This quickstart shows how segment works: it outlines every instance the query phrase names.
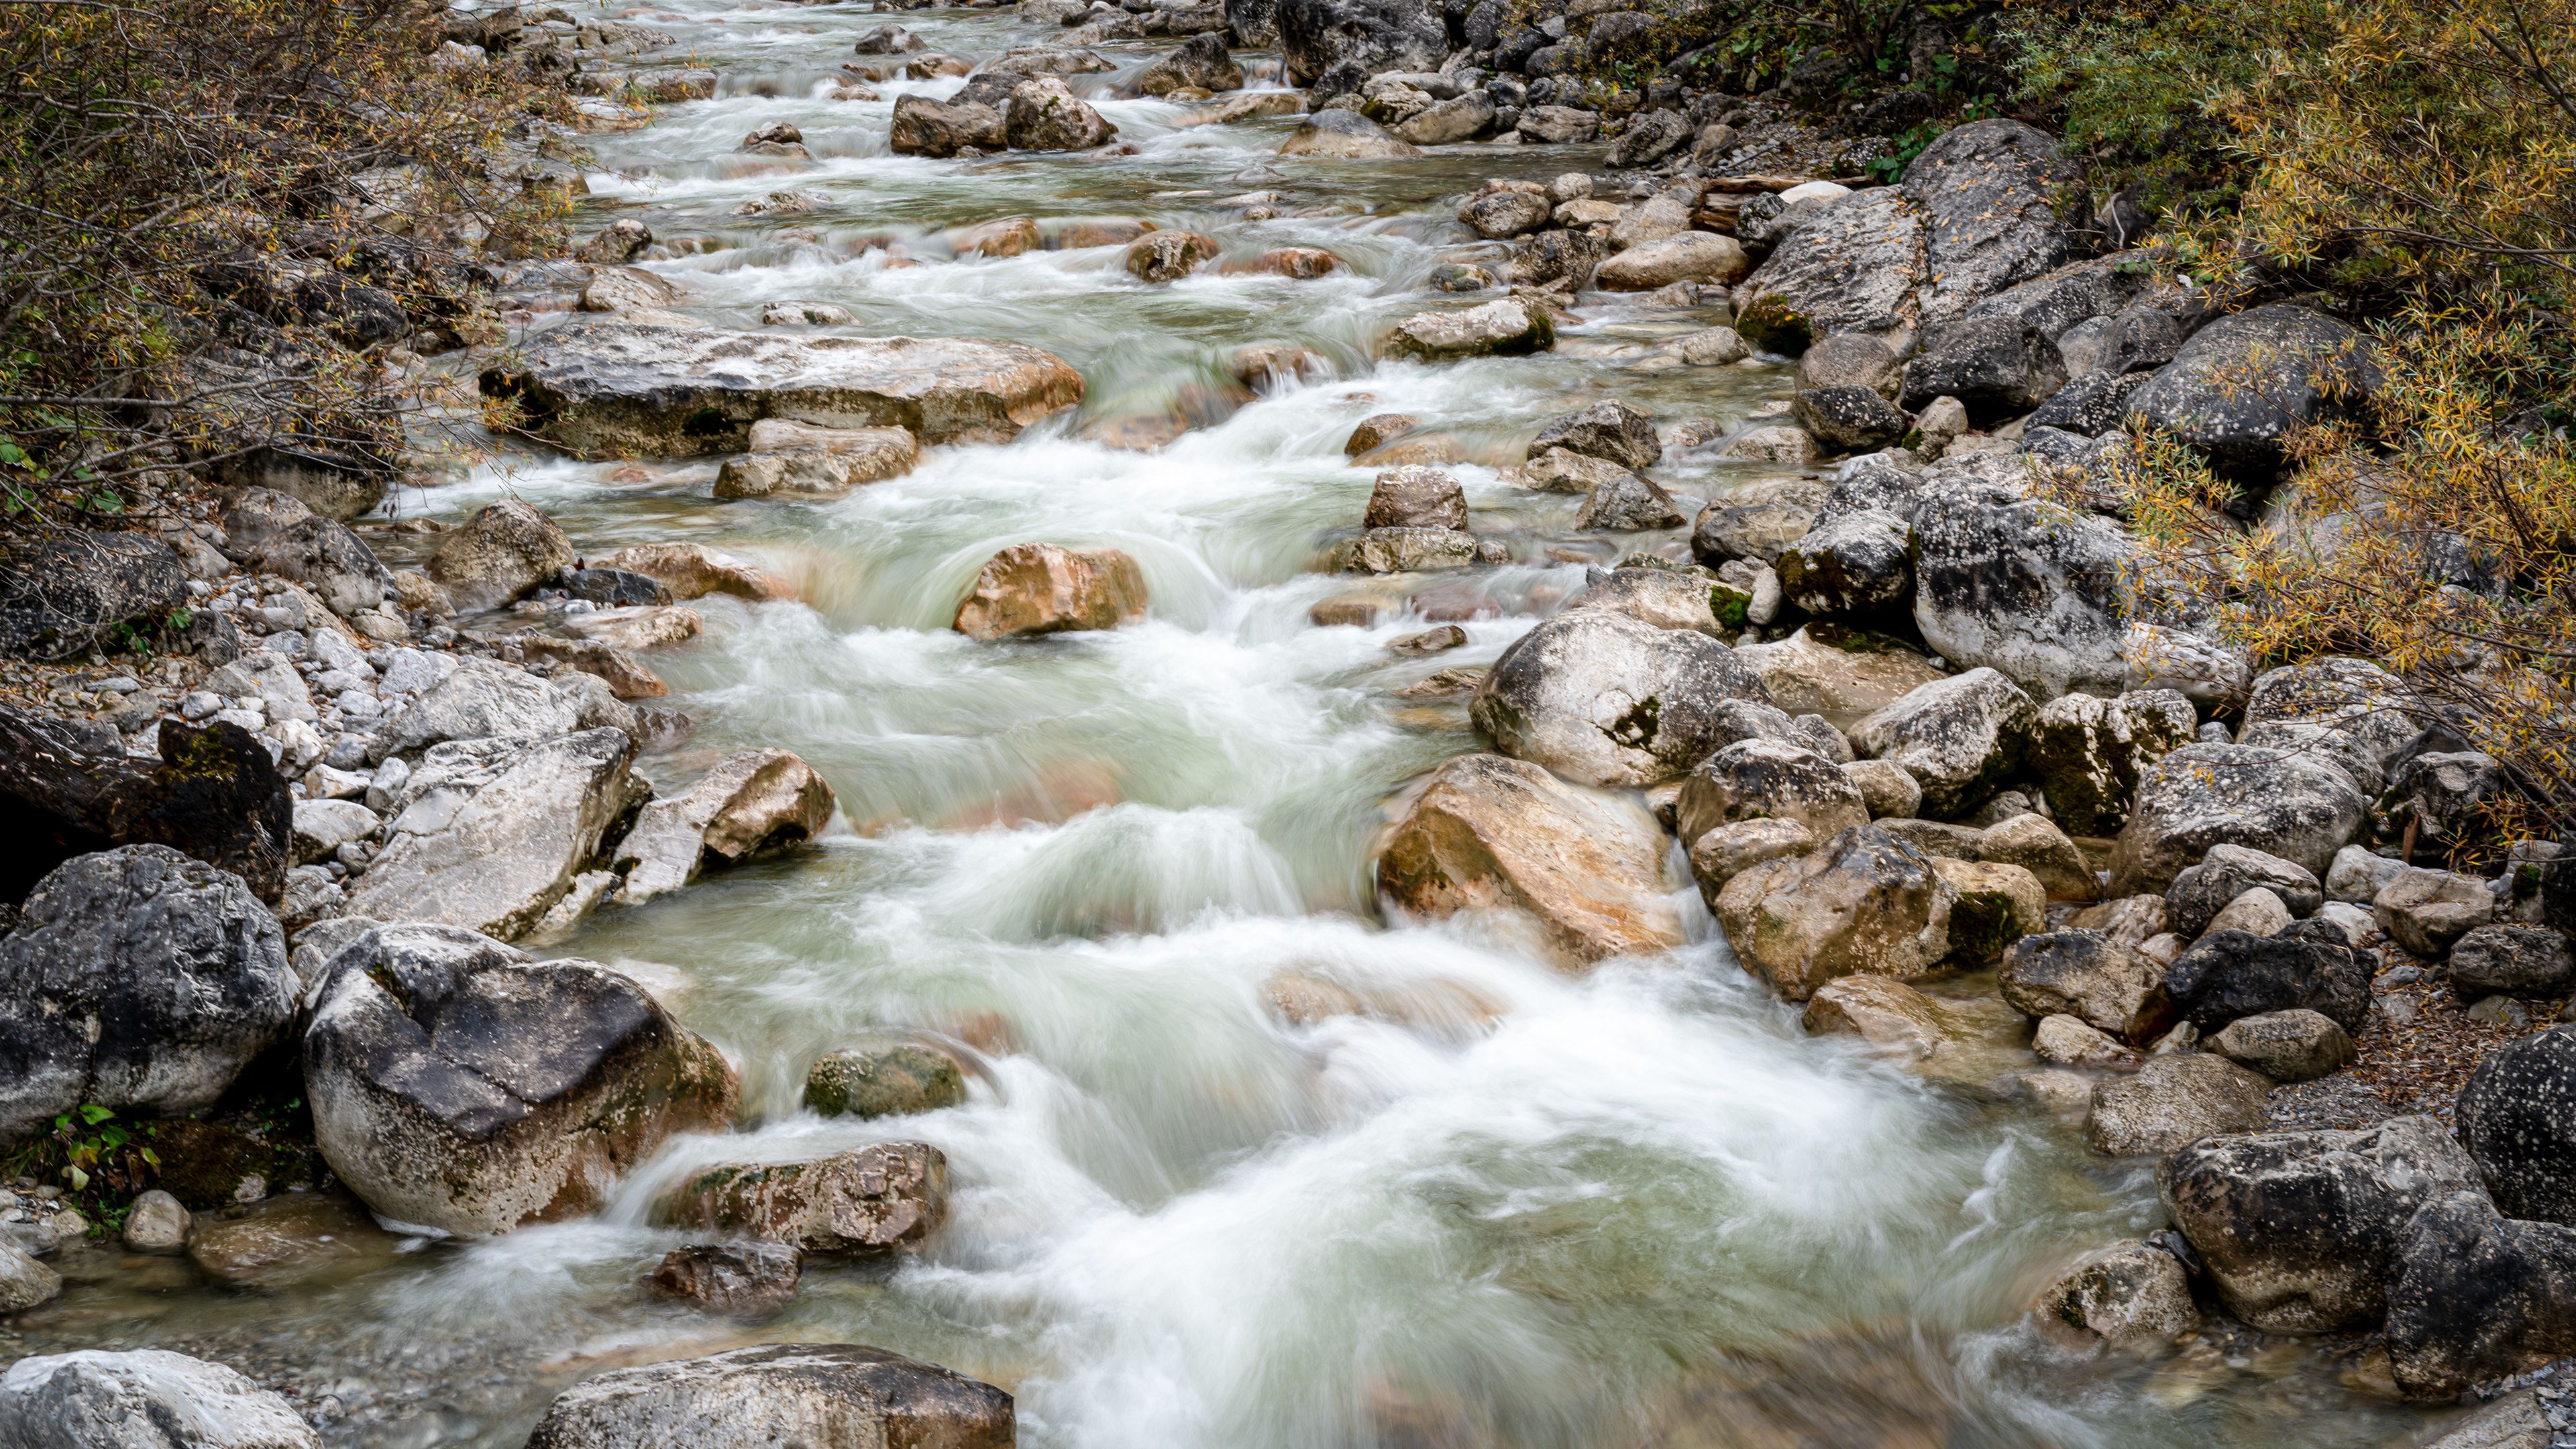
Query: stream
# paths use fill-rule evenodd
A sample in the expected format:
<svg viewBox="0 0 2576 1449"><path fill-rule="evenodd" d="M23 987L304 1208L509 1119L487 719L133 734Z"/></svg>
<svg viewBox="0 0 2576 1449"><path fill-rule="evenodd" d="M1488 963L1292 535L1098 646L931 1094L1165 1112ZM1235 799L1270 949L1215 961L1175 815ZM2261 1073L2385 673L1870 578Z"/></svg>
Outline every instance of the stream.
<svg viewBox="0 0 2576 1449"><path fill-rule="evenodd" d="M1551 354L1431 365L1374 361L1372 339L1426 305L1441 262L1501 259L1451 218L1479 181L1602 168L1601 148L1467 145L1374 163L1276 157L1296 118L1180 127L1187 104L1119 97L1118 85L1177 40L1105 45L1117 71L1071 78L1135 152L927 160L888 152L893 97L954 92L961 79L879 82L880 101L825 99L857 35L891 21L972 62L1056 33L1008 12L672 2L632 17L678 36L649 62L715 66L717 98L667 106L650 127L600 136L575 234L638 216L673 253L643 265L685 290L680 311L742 327L783 298L847 307L857 334L990 336L1044 346L1083 372L1089 401L1006 444L931 448L913 473L832 498L713 499L718 460L596 464L503 449L444 487L400 490L389 510L451 521L513 493L549 513L586 552L681 539L754 555L795 583L795 601L700 600L704 635L650 657L696 734L640 766L667 792L737 748L791 748L830 779L845 815L815 846L593 918L542 953L599 959L639 976L744 1070L742 1130L673 1144L597 1217L470 1243L408 1240L343 1274L269 1296L206 1288L181 1260L67 1249L68 1295L20 1325L17 1347L182 1346L292 1389L334 1443L517 1446L554 1392L600 1369L772 1340L866 1342L1009 1388L1030 1449L1465 1449L1469 1446L2340 1446L2408 1443L2422 1419L2343 1387L2349 1344L2207 1337L2158 1362L2077 1352L2025 1317L2034 1296L2080 1253L2160 1225L2149 1173L2100 1159L2039 1106L1920 1080L1845 1037L1820 1039L1735 962L1677 866L1692 946L1576 977L1469 925L1387 920L1372 889L1373 844L1425 770L1477 745L1462 701L1397 694L1437 670L1481 663L1584 588L1585 569L1641 550L1686 560L1685 531L1612 540L1573 531L1577 497L1524 491L1500 473L1545 418L1603 397L1726 428L1789 397L1789 366L1684 367L1667 343L1725 315L1591 293ZM655 1196L703 1163L810 1156L893 1138L935 1143L952 1170L951 1219L927 1249L890 1266L814 1266L785 1315L746 1325L647 1297L637 1279L682 1236L649 1221ZM1323 547L1359 524L1374 474L1342 453L1354 423L1393 411L1447 436L1478 532L1512 546L1509 566L1385 581L1316 571ZM1150 618L1117 631L984 645L946 627L984 559L1029 540L1128 550L1149 583ZM804 1068L822 1051L910 1037L939 1041L970 1064L966 1104L862 1123L799 1110ZM1135 216L1216 236L1220 263L1168 286L1130 279L1115 244L957 258L951 229L1024 214L1045 230ZM1253 342L1307 347L1326 364L1149 453L1093 442L1119 422L1229 393L1228 356ZM1782 471L1677 450L1655 474L1686 506ZM1345 267L1310 281L1224 269L1282 245L1329 249ZM776 120L802 128L812 165L740 155L744 134ZM1440 621L1464 626L1465 647L1417 659L1385 646ZM1309 611L1359 593L1381 605L1373 625L1318 627ZM1282 982L1361 1005L1323 1016L1281 1010ZM799 215L736 214L783 187L819 193ZM1276 59L1243 53L1252 86L1280 86Z"/></svg>

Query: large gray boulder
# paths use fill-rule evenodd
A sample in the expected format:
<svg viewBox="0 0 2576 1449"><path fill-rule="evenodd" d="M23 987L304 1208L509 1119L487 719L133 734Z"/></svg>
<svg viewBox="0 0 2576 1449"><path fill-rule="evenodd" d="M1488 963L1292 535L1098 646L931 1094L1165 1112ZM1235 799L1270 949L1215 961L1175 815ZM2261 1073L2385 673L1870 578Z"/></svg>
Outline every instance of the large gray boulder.
<svg viewBox="0 0 2576 1449"><path fill-rule="evenodd" d="M1901 608L1912 590L1908 528L1904 520L1889 512L1860 510L1823 518L1806 534L1779 554L1774 563L1785 599L1815 615L1865 615Z"/></svg>
<svg viewBox="0 0 2576 1449"><path fill-rule="evenodd" d="M173 613L188 604L188 574L170 546L139 534L71 531L50 538L21 541L0 550L0 656L42 660L64 660L120 646L120 631L130 629L149 635L168 624Z"/></svg>
<svg viewBox="0 0 2576 1449"><path fill-rule="evenodd" d="M2331 927L2303 924L2273 937L2226 929L2214 930L2176 958L2164 973L2163 987L2176 1012L2206 1035L2244 1017L2302 1008L2319 1012L2350 1032L2358 1030L2368 1011L2373 960L2340 941L2320 939Z"/></svg>
<svg viewBox="0 0 2576 1449"><path fill-rule="evenodd" d="M1904 367L1901 403L1917 413L1944 397L1958 398L1974 425L1991 426L2030 413L2066 386L2069 377L2056 345L2035 327L2011 317L1989 316L1927 326L1921 354Z"/></svg>
<svg viewBox="0 0 2576 1449"><path fill-rule="evenodd" d="M13 1449L320 1449L321 1438L286 1399L223 1365L159 1349L118 1352L86 1350L21 1358L0 1379L0 1444Z"/></svg>
<svg viewBox="0 0 2576 1449"><path fill-rule="evenodd" d="M2269 1333L2314 1333L2371 1327L2381 1319L2405 1226L2420 1207L2441 1195L2475 1186L2475 1167L2437 1119L2401 1116L2364 1130L2266 1132L2208 1139L2184 1148L2159 1164L2156 1176L2166 1212L2201 1256L2220 1302L2245 1322Z"/></svg>
<svg viewBox="0 0 2576 1449"><path fill-rule="evenodd" d="M2297 918L2313 915L2326 899L2316 873L2293 861L2236 844L2224 843L2213 846L2203 860L2179 873L2165 895L2169 928L2187 939L2199 938L2219 912L2247 891L2260 888L2271 891Z"/></svg>
<svg viewBox="0 0 2576 1449"><path fill-rule="evenodd" d="M2077 928L2027 935L2005 950L1998 976L1999 991L2006 1003L2034 1018L2068 1015L2110 1035L2141 1041L2162 1027L2164 1015L2160 967L2124 942L2096 929Z"/></svg>
<svg viewBox="0 0 2576 1449"><path fill-rule="evenodd" d="M371 928L333 956L303 1043L306 1090L318 1145L335 1174L386 1220L470 1236L504 1233L525 1222L578 1216L599 1206L615 1178L655 1152L675 1132L721 1130L731 1119L738 1092L734 1071L714 1047L680 1025L633 981L598 964L575 960L537 962L499 942L456 927L412 923Z"/></svg>
<svg viewBox="0 0 2576 1449"><path fill-rule="evenodd" d="M2131 816L2116 838L2110 887L2113 896L2164 892L2184 870L2221 843L2240 844L2290 861L2315 872L2322 870L2363 824L2367 801L2342 768L2312 753L2234 744L2192 744L2168 753L2141 775Z"/></svg>
<svg viewBox="0 0 2576 1449"><path fill-rule="evenodd" d="M1950 818L1976 808L2019 768L2037 712L2028 695L2002 674L1988 667L1928 682L1867 717L1851 730L1854 745L1863 756L1890 761L1905 769L1923 789L1922 807L1933 817Z"/></svg>
<svg viewBox="0 0 2576 1449"><path fill-rule="evenodd" d="M2455 1116L2459 1137L2477 1163L2485 1186L2508 1216L2576 1226L2576 1025L2561 1025L2508 1044L2486 1056L2459 1097Z"/></svg>
<svg viewBox="0 0 2576 1449"><path fill-rule="evenodd" d="M378 919L427 921L463 927L511 941L529 932L600 856L608 832L638 801L646 787L630 771L636 740L621 729L602 728L532 740L520 736L454 741L431 748L390 805L384 845L349 894L349 911Z"/></svg>
<svg viewBox="0 0 2576 1449"><path fill-rule="evenodd" d="M2346 324L2304 307L2275 303L2223 318L2198 331L2150 381L2128 397L2128 416L2203 451L2221 473L2255 482L2271 482L2285 463L2284 440L2294 429L2359 410L2382 387L2383 376L2371 341Z"/></svg>
<svg viewBox="0 0 2576 1449"><path fill-rule="evenodd" d="M1788 355L1801 353L1815 340L1841 332L1885 333L1915 327L1921 318L1918 289L1925 277L1925 220L1922 206L1902 188L1873 188L1830 202L1755 269L1742 288L1737 330L1758 349Z"/></svg>
<svg viewBox="0 0 2576 1449"><path fill-rule="evenodd" d="M577 562L577 553L562 530L538 510L518 499L504 499L483 508L442 536L426 567L429 576L443 586L461 609L492 609L521 597Z"/></svg>
<svg viewBox="0 0 2576 1449"><path fill-rule="evenodd" d="M2087 1126L2088 1141L2097 1150L2115 1157L2164 1155L2207 1137L2250 1132L2263 1126L2270 1081L2215 1054L2194 1051L2152 1055L2135 1075L2097 1082Z"/></svg>
<svg viewBox="0 0 2576 1449"><path fill-rule="evenodd" d="M1479 686L1470 708L1471 718L1503 754L1538 763L1576 783L1600 786L1644 786L1675 778L1734 735L1723 735L1723 707L1738 701L1770 702L1760 678L1722 643L1693 631L1664 629L1606 610L1572 610L1544 621L1503 651Z"/></svg>
<svg viewBox="0 0 2576 1449"><path fill-rule="evenodd" d="M885 1449L1009 1449L1014 1442L1014 1403L1004 1390L882 1350L855 1345L774 1344L738 1349L708 1357L613 1370L569 1389L554 1401L528 1441L528 1449L767 1449L773 1446L881 1446Z"/></svg>
<svg viewBox="0 0 2576 1449"><path fill-rule="evenodd" d="M13 1141L42 1129L54 1116L85 1104L174 1115L212 1106L253 1060L285 1039L293 1022L298 988L276 919L238 877L161 845L143 844L72 857L40 881L24 903L21 921L0 943L0 1141Z"/></svg>
<svg viewBox="0 0 2576 1449"><path fill-rule="evenodd" d="M1422 0L1279 0L1273 9L1280 46L1292 83L1307 86L1338 64L1351 63L1365 76L1393 71L1438 72L1449 51L1447 31L1438 9Z"/></svg>
<svg viewBox="0 0 2576 1449"><path fill-rule="evenodd" d="M2576 1298L2567 1289L2576 1279L2576 1230L2561 1224L2507 1219L2483 1194L2464 1189L2428 1201L2405 1227L2394 1279L2388 1288L2385 1336L2392 1376L2410 1398L2454 1401L2473 1385L2523 1373L2576 1351Z"/></svg>
<svg viewBox="0 0 2576 1449"><path fill-rule="evenodd" d="M616 724L622 708L608 698L605 683L583 673L551 682L492 660L471 656L434 656L454 659L445 677L436 677L434 667L424 671L425 685L411 703L396 712L377 730L369 749L370 758L379 761L388 756L413 756L442 742L541 737Z"/></svg>
<svg viewBox="0 0 2576 1449"><path fill-rule="evenodd" d="M2056 269L2075 254L2074 230L2091 210L2081 167L2062 153L2054 140L2025 123L1997 118L1960 125L1936 139L1906 167L1901 188L1920 205L1928 224L1924 321L1939 322L1960 318L1976 303Z"/></svg>
<svg viewBox="0 0 2576 1449"><path fill-rule="evenodd" d="M480 378L485 395L518 401L535 436L582 457L697 456L745 451L752 423L771 417L829 427L901 426L925 443L1009 440L1021 428L1082 401L1083 378L1059 357L1025 344L967 339L864 338L823 333L799 335L631 320L572 322L540 335Z"/></svg>
<svg viewBox="0 0 2576 1449"><path fill-rule="evenodd" d="M2238 738L2242 744L2315 751L2337 763L2365 794L2376 797L2386 785L2390 765L2434 718L2434 711L2400 680L2367 660L2324 658L2268 671L2253 680Z"/></svg>
<svg viewBox="0 0 2576 1449"><path fill-rule="evenodd" d="M2115 695L2128 680L2126 616L2135 548L2109 520L2030 497L2025 485L1971 476L1927 489L1913 516L1916 624L1926 642L1957 665L1993 667L2048 700L2076 690Z"/></svg>

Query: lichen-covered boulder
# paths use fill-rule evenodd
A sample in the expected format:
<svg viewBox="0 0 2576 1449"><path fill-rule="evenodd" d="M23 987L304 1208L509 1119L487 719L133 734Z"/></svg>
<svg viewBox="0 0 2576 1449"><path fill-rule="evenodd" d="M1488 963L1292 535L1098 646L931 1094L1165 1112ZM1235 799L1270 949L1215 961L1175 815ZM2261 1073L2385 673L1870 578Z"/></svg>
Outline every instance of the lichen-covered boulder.
<svg viewBox="0 0 2576 1449"><path fill-rule="evenodd" d="M1925 221L1922 206L1902 188L1872 188L1829 202L1770 255L1748 278L1736 326L1745 339L1765 351L1796 356L1816 340L1840 332L1883 333L1915 327L1921 318L1918 290L1925 276Z"/></svg>
<svg viewBox="0 0 2576 1449"><path fill-rule="evenodd" d="M2172 1153L2206 1137L2253 1132L2262 1126L2271 1085L2265 1078L2212 1053L2180 1052L2149 1057L2136 1075L2097 1083L2086 1130L2094 1149L2117 1158Z"/></svg>
<svg viewBox="0 0 2576 1449"><path fill-rule="evenodd" d="M667 1215L679 1225L787 1243L809 1253L870 1254L920 1247L944 1221L947 1208L947 1163L939 1149L917 1141L878 1144L804 1162L724 1164L694 1173L674 1192Z"/></svg>
<svg viewBox="0 0 2576 1449"><path fill-rule="evenodd" d="M2510 1216L2576 1226L2576 1025L2561 1025L2505 1045L2486 1056L2460 1095L2455 1113L2458 1136L2475 1161L2498 1206Z"/></svg>
<svg viewBox="0 0 2576 1449"><path fill-rule="evenodd" d="M628 977L578 959L540 962L487 937L452 926L406 924L372 927L332 957L304 1043L305 1082L318 1146L336 1174L384 1219L472 1237L506 1232L522 1223L576 1216L598 1207L616 1176L647 1158L676 1132L720 1129L729 1122L739 1093L734 1071L714 1047L679 1024Z"/></svg>
<svg viewBox="0 0 2576 1449"><path fill-rule="evenodd" d="M1660 461L1663 453L1652 415L1618 400L1605 400L1548 420L1527 448L1526 457L1536 460L1555 447L1609 461L1631 470L1642 470Z"/></svg>
<svg viewBox="0 0 2576 1449"><path fill-rule="evenodd" d="M0 940L0 1142L17 1141L83 1104L172 1116L211 1107L252 1061L287 1038L294 1019L299 984L289 965L277 920L238 877L161 845L145 844L76 856L45 876L25 900L17 927Z"/></svg>
<svg viewBox="0 0 2576 1449"><path fill-rule="evenodd" d="M2072 928L2024 936L2005 951L1998 977L1999 992L2008 1003L2032 1017L2070 1015L2108 1034L2138 1042L2160 1028L2165 1016L2160 967L2127 944L2095 929Z"/></svg>
<svg viewBox="0 0 2576 1449"><path fill-rule="evenodd" d="M2128 399L2128 416L2206 453L2220 472L2263 483L2277 476L2285 461L2285 440L2294 429L2358 411L2379 390L2384 380L2371 341L2345 323L2304 307L2277 302L2217 320L2194 334L2168 363Z"/></svg>
<svg viewBox="0 0 2576 1449"><path fill-rule="evenodd" d="M1469 713L1501 753L1540 764L1579 784L1640 787L1676 777L1733 736L1719 737L1725 707L1738 701L1770 702L1762 682L1725 645L1697 632L1665 629L1607 610L1573 610L1545 620L1505 650L1479 686Z"/></svg>
<svg viewBox="0 0 2576 1449"><path fill-rule="evenodd" d="M2326 658L2268 671L2252 681L2238 743L2319 752L2343 769L2366 795L2376 796L2385 788L2390 764L2434 717L2434 711L2401 681L2368 661Z"/></svg>
<svg viewBox="0 0 2576 1449"><path fill-rule="evenodd" d="M2290 1009L2242 1017L2204 1039L2206 1048L2285 1084L2319 1079L2351 1063L2355 1048L2344 1028L2330 1018L2307 1008Z"/></svg>
<svg viewBox="0 0 2576 1449"><path fill-rule="evenodd" d="M1717 826L1755 819L1794 820L1820 841L1850 827L1867 823L1868 815L1859 790L1839 766L1805 747L1765 737L1740 740L1716 750L1686 774L1675 808L1677 832L1685 842L1695 841Z"/></svg>
<svg viewBox="0 0 2576 1449"><path fill-rule="evenodd" d="M2427 1201L2405 1227L2387 1297L2385 1336L2393 1378L2410 1397L2427 1400L2457 1399L2469 1386L2530 1371L2576 1350L2576 1306L2565 1286L2576 1279L2576 1229L2557 1223L2512 1220L2475 1190L2455 1190Z"/></svg>
<svg viewBox="0 0 2576 1449"><path fill-rule="evenodd" d="M320 1449L322 1439L286 1399L223 1365L160 1349L119 1352L86 1350L21 1358L0 1379L0 1443L15 1449L264 1449Z"/></svg>
<svg viewBox="0 0 2576 1449"><path fill-rule="evenodd" d="M2036 710L2026 693L1994 668L1979 668L1924 684L1860 722L1851 733L1856 748L1867 757L1888 760L1906 769L1923 789L1923 808L1935 817L1955 816L1978 806L2018 769Z"/></svg>
<svg viewBox="0 0 2576 1449"><path fill-rule="evenodd" d="M2040 706L2031 728L2028 762L2058 822L2072 835L2111 835L2124 822L2140 775L2148 766L2194 739L2198 713L2180 691L2159 689L2126 693L2110 698L2080 693L2064 695Z"/></svg>
<svg viewBox="0 0 2576 1449"><path fill-rule="evenodd" d="M2126 684L2129 668L2126 618L2135 547L2111 521L2030 496L2023 483L1990 481L1972 474L1928 485L1912 517L1915 579L1914 618L1925 641L1957 665L1996 669L2049 700L2075 690L2115 694Z"/></svg>
<svg viewBox="0 0 2576 1449"><path fill-rule="evenodd" d="M2379 1322L2404 1229L2418 1208L2442 1194L2474 1186L2475 1167L2436 1119L2403 1116L2360 1131L2293 1131L2217 1137L2182 1148L2157 1167L2158 1190L2170 1217L2201 1256L2220 1301L2246 1323L2269 1332L2314 1333L2366 1327Z"/></svg>
<svg viewBox="0 0 2576 1449"><path fill-rule="evenodd" d="M1774 562L1786 600L1815 615L1867 615L1903 606L1913 586L1907 525L1895 515L1874 510L1861 510L1828 517L1780 553Z"/></svg>
<svg viewBox="0 0 2576 1449"><path fill-rule="evenodd" d="M1405 909L1434 917L1463 912L1504 913L1533 923L1545 947L1567 964L1587 964L1614 956L1665 951L1682 943L1681 922L1665 894L1662 865L1667 839L1651 817L1631 802L1570 787L1542 768L1498 755L1474 754L1445 761L1390 836L1376 865L1379 889Z"/></svg>
<svg viewBox="0 0 2576 1449"><path fill-rule="evenodd" d="M2188 1275L2177 1256L2154 1243L2131 1241L2091 1255L2067 1272L2041 1296L2042 1309L2066 1325L2115 1348L2144 1349L2167 1343L2198 1328L2202 1319L2192 1297Z"/></svg>
<svg viewBox="0 0 2576 1449"><path fill-rule="evenodd" d="M2235 843L2214 845L2202 861L2180 872L2165 894L2168 928L2187 939L2196 939L2208 930L2219 912L2250 890L2270 890L2295 917L2312 916L2324 902L2324 892L2315 873L2295 862Z"/></svg>
<svg viewBox="0 0 2576 1449"><path fill-rule="evenodd" d="M2285 859L2320 872L2362 826L2368 801L2342 768L2311 753L2236 744L2192 744L2169 752L2141 775L2130 817L2117 836L2111 871L2112 894L2159 893L2218 844L2238 844Z"/></svg>
<svg viewBox="0 0 2576 1449"><path fill-rule="evenodd" d="M1964 316L1974 304L2054 270L2075 254L2074 229L2087 218L2091 203L2081 167L2048 136L2023 122L1998 118L1958 126L1938 137L1907 165L1901 189L1918 203L1927 222L1925 321L1936 322Z"/></svg>
<svg viewBox="0 0 2576 1449"><path fill-rule="evenodd" d="M2215 930L2190 947L2166 969L2162 984L2178 1015L2210 1034L2239 1018L2297 1008L2316 1010L2350 1031L2358 1030L2368 1010L2372 960L2337 940L2290 934L2266 937L2236 930Z"/></svg>
<svg viewBox="0 0 2576 1449"><path fill-rule="evenodd" d="M1292 83L1307 86L1329 70L1348 61L1363 75L1438 71L1448 54L1448 35L1439 10L1421 0L1279 0L1274 9L1280 47Z"/></svg>
<svg viewBox="0 0 2576 1449"><path fill-rule="evenodd" d="M528 1440L528 1449L636 1449L647 1444L694 1449L769 1449L785 1445L863 1445L897 1449L1010 1449L1015 1441L1014 1402L1007 1392L941 1368L863 1346L799 1343L746 1347L707 1357L611 1370L558 1395Z"/></svg>

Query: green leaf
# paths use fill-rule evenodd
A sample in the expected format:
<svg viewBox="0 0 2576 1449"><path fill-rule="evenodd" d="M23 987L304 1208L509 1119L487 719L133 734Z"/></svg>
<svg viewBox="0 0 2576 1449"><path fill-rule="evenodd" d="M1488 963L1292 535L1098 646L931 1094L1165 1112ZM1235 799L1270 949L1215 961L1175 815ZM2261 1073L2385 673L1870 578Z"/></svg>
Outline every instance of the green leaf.
<svg viewBox="0 0 2576 1449"><path fill-rule="evenodd" d="M84 1124L93 1126L111 1119L116 1115L113 1110L98 1104L84 1104L78 1109Z"/></svg>

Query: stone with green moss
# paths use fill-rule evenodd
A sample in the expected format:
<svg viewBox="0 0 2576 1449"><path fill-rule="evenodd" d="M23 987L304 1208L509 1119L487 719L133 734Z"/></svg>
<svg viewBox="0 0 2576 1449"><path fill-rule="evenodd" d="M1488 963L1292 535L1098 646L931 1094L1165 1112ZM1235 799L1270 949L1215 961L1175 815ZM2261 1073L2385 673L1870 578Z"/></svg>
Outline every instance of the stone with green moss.
<svg viewBox="0 0 2576 1449"><path fill-rule="evenodd" d="M819 1059L809 1071L804 1092L804 1105L824 1115L869 1118L922 1113L960 1104L966 1095L963 1076L956 1062L945 1054L923 1047L906 1045L877 1050L832 1052Z"/></svg>

